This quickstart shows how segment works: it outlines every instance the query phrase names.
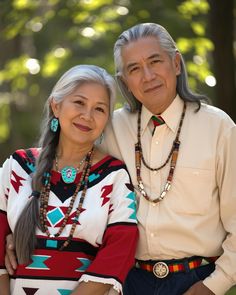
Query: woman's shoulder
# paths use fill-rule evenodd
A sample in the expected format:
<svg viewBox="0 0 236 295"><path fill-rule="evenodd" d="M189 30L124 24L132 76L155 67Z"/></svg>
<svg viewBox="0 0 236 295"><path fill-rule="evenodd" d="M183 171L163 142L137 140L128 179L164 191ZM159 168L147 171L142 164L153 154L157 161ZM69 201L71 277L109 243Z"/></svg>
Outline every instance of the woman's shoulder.
<svg viewBox="0 0 236 295"><path fill-rule="evenodd" d="M98 149L96 149L96 151L94 159L94 166L93 164L94 169L99 169L104 170L104 169L112 171L115 170L123 169L127 170L125 163L121 160L113 156L103 152Z"/></svg>
<svg viewBox="0 0 236 295"><path fill-rule="evenodd" d="M15 151L12 155L14 157L19 157L25 159L32 159L32 160L37 158L39 154L40 149L35 147L30 147L32 148L23 149L19 149Z"/></svg>
<svg viewBox="0 0 236 295"><path fill-rule="evenodd" d="M33 147L31 148L23 149L19 149L15 151L12 155L13 160L17 162L21 167L29 173L33 172L35 168L35 163L41 149Z"/></svg>
<svg viewBox="0 0 236 295"><path fill-rule="evenodd" d="M97 148L96 147L96 151L94 157L94 163L103 162L109 162L114 164L115 165L125 165L125 163L121 160L120 160L117 158L109 154L104 152Z"/></svg>

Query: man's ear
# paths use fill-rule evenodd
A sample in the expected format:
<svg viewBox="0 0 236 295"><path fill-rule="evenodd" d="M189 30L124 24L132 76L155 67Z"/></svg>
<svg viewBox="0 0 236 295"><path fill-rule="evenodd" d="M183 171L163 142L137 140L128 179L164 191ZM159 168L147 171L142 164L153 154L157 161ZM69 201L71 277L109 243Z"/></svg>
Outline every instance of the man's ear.
<svg viewBox="0 0 236 295"><path fill-rule="evenodd" d="M177 51L176 51L174 59L174 64L177 77L181 72L181 54Z"/></svg>

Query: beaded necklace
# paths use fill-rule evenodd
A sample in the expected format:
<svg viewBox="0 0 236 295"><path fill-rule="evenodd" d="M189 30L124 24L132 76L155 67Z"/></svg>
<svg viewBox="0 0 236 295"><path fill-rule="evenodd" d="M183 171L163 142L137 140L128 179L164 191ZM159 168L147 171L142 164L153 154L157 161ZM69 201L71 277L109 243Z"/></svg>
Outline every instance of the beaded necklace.
<svg viewBox="0 0 236 295"><path fill-rule="evenodd" d="M184 103L184 105L177 132L176 136L174 140L170 151L168 156L166 160L160 167L154 168L150 167L145 160L143 154L142 146L141 141L141 109L139 110L138 117L138 126L137 135L138 141L135 145L135 160L136 172L138 184L138 189L144 198L150 202L155 203L157 203L163 199L169 190L170 190L177 161L179 150L180 144L179 137L181 130L185 114L186 108L186 103ZM170 168L166 183L164 187L164 188L159 196L153 200L148 196L144 188L144 185L141 176L141 164L143 163L146 168L152 171L157 171L161 169L166 166L170 160L171 158Z"/></svg>
<svg viewBox="0 0 236 295"><path fill-rule="evenodd" d="M67 223L74 204L75 200L80 189L82 184L84 185L81 195L79 203L77 208L72 226L68 237L59 250L61 250L68 246L73 237L74 232L81 212L82 207L85 197L88 186L88 179L92 163L94 152L94 146L86 155L84 168L83 168L80 180L71 199L61 226L57 233L53 235L50 233L47 224L47 213L49 197L51 184L50 181L50 174L48 173L45 180L45 184L42 190L40 197L40 223L43 232L47 234L48 237L53 238L60 236Z"/></svg>

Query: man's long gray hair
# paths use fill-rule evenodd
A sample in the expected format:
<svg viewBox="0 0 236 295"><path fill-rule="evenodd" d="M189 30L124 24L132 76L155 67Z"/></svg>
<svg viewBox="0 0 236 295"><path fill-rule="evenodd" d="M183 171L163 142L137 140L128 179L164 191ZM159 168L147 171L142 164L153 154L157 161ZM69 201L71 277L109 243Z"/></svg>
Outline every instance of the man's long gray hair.
<svg viewBox="0 0 236 295"><path fill-rule="evenodd" d="M67 71L59 80L54 87L45 105L45 115L41 131L41 135L39 140L40 154L36 162L36 166L35 171L32 175L32 191L40 192L43 185L44 174L51 171L53 164L59 139L60 126L56 132L52 132L50 128L51 121L54 117L50 102L53 98L56 103L62 102L66 96L70 95L78 86L87 83L97 83L105 87L108 92L110 107L110 117L113 112L116 94L116 83L112 76L107 73L104 69L93 65L78 65ZM19 264L29 262L31 256L36 244L36 236L35 231L38 226L40 229L39 218L39 200L36 196L31 196L17 222L14 232L14 238L17 257Z"/></svg>
<svg viewBox="0 0 236 295"><path fill-rule="evenodd" d="M152 23L143 23L132 27L121 34L118 38L114 46L114 58L116 74L116 79L121 92L124 97L127 101L129 105L129 111L134 112L140 108L141 104L128 89L122 78L124 73L123 70L122 49L130 43L139 40L140 38L151 37L157 38L161 47L162 47L173 60L177 51L178 53L179 51L174 41L170 35L165 28L158 24ZM191 91L188 85L188 80L187 73L184 61L182 55L180 53L180 59L181 73L177 77L177 83L176 90L182 100L197 103L199 110L201 105L201 101L208 101L208 99L205 95L194 93Z"/></svg>

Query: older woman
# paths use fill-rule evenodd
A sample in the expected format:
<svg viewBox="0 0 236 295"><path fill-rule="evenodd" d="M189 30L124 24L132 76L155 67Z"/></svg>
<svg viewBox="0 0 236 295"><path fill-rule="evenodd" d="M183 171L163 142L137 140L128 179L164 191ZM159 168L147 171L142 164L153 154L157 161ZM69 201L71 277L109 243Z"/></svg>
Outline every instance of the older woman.
<svg viewBox="0 0 236 295"><path fill-rule="evenodd" d="M6 160L0 172L0 283L1 295L12 294L40 294L45 295L64 294L122 294L122 284L130 268L133 264L137 235L135 208L135 198L130 178L124 163L100 151L94 143L100 139L113 110L115 94L115 81L104 69L90 65L81 65L74 67L65 73L56 84L46 103L46 116L38 148L18 150ZM12 231L14 236L18 265L14 275L9 280L4 265L5 236Z"/></svg>

